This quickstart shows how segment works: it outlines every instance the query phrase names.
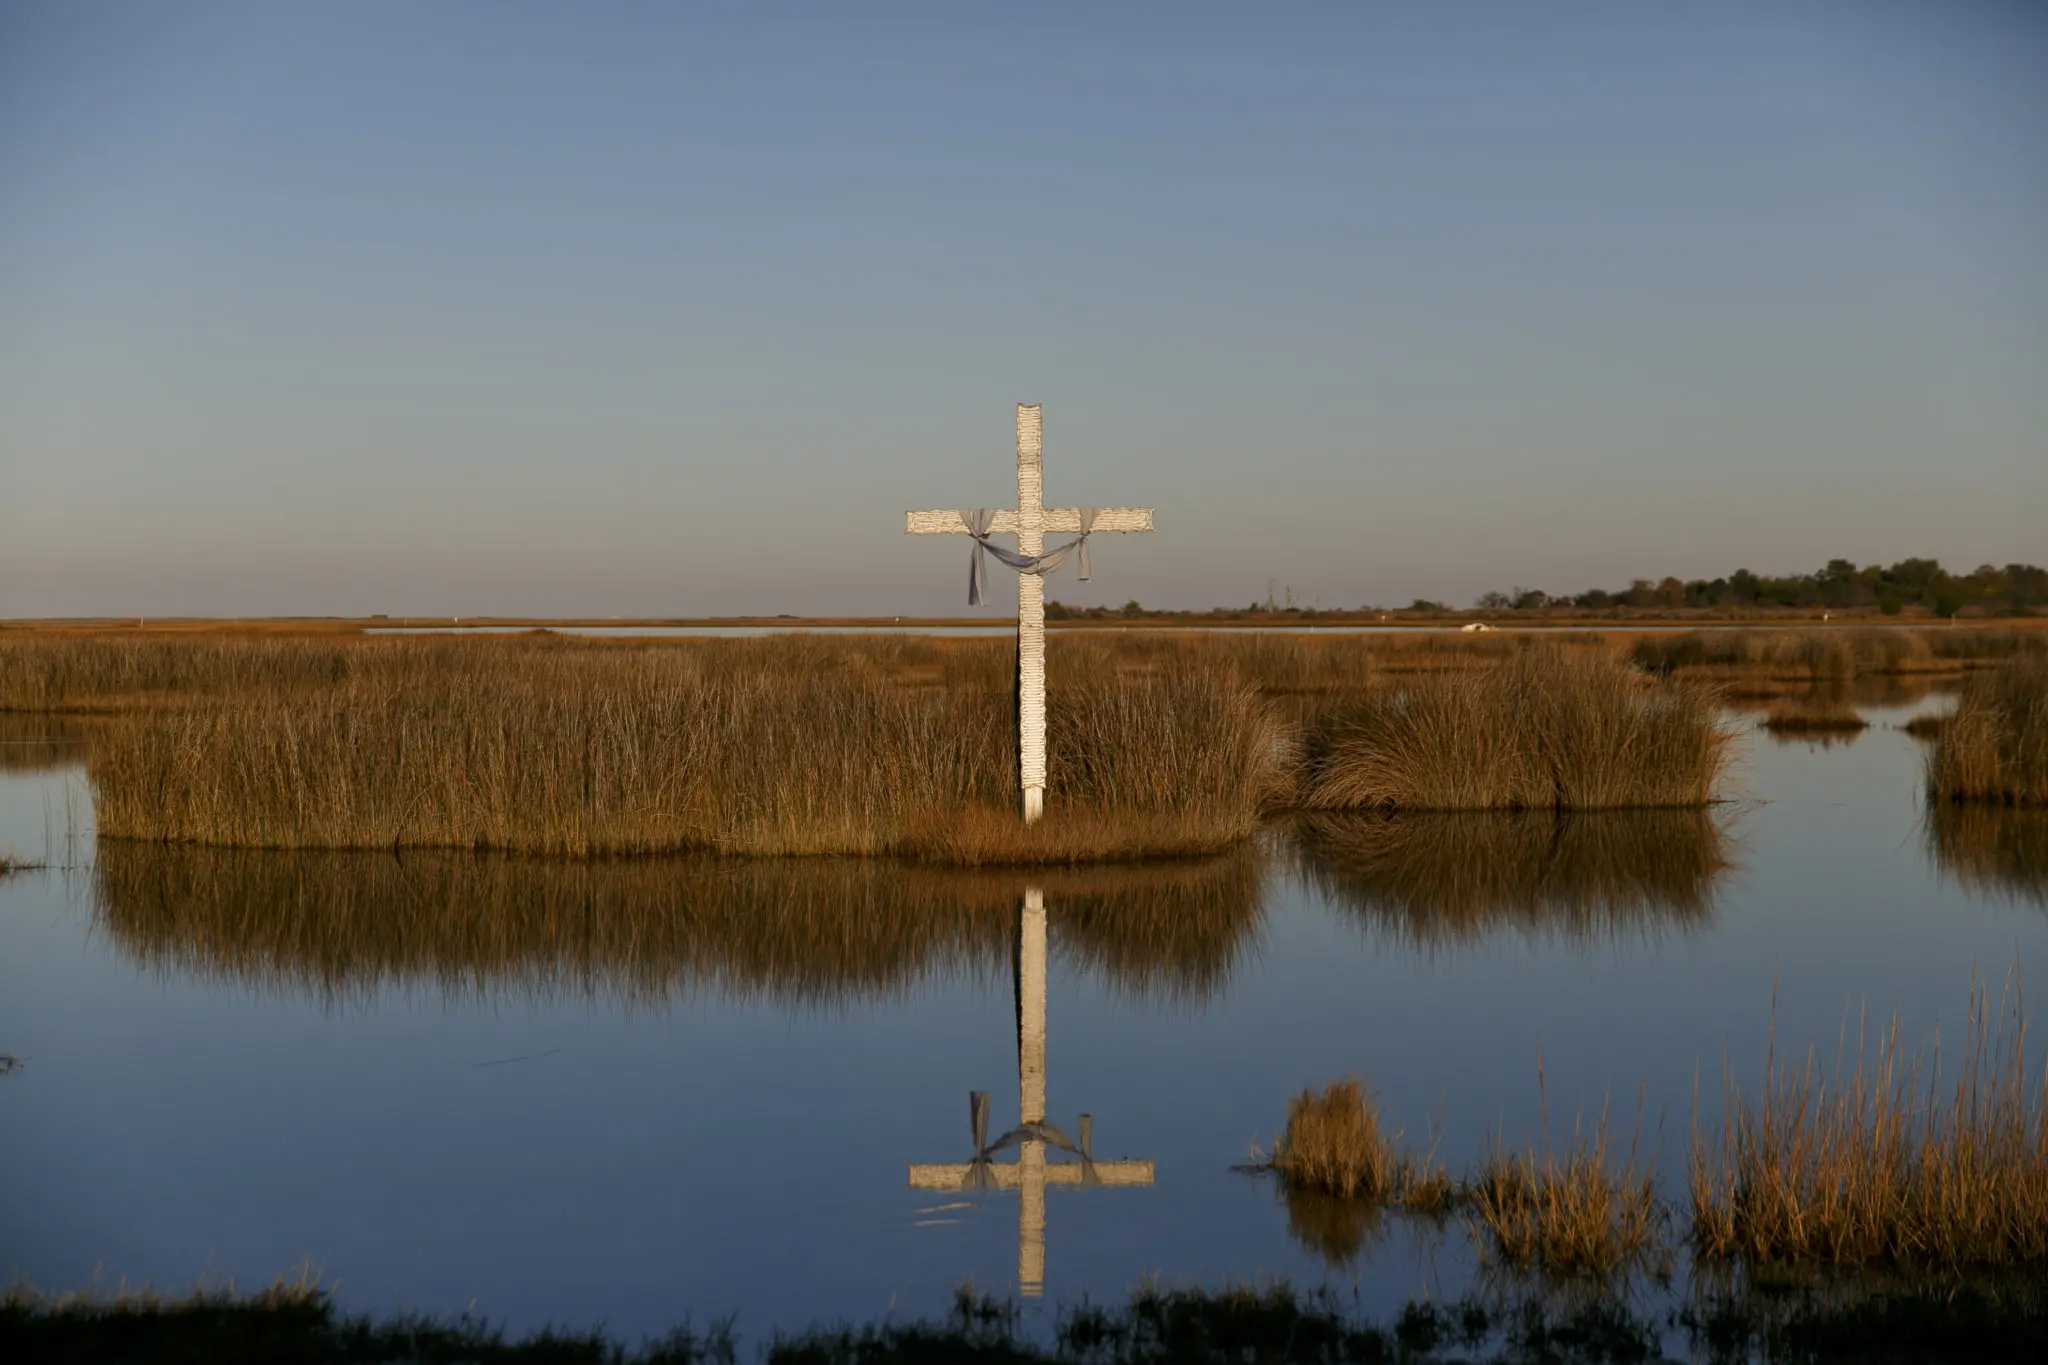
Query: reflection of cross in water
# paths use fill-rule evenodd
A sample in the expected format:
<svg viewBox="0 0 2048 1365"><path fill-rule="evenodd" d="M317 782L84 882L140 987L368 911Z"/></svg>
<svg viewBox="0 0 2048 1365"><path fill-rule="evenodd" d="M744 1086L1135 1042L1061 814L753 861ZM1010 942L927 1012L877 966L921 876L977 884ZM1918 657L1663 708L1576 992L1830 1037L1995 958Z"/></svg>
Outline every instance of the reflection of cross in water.
<svg viewBox="0 0 2048 1365"><path fill-rule="evenodd" d="M1046 915L1041 888L1025 891L1017 945L1016 969L1020 1127L988 1143L988 1095L974 1091L969 1110L976 1157L970 1163L913 1165L908 1169L911 1188L941 1190L1016 1188L1020 1190L1018 1268L1019 1293L1029 1298L1043 1293L1045 1258L1045 1194L1047 1185L1150 1186L1154 1180L1154 1163L1147 1161L1094 1162L1090 1151L1091 1117L1081 1114L1075 1141L1045 1121L1047 945ZM1048 1146L1076 1155L1077 1162L1050 1163L1047 1159ZM1015 1163L997 1163L993 1155L1013 1144L1019 1149Z"/></svg>

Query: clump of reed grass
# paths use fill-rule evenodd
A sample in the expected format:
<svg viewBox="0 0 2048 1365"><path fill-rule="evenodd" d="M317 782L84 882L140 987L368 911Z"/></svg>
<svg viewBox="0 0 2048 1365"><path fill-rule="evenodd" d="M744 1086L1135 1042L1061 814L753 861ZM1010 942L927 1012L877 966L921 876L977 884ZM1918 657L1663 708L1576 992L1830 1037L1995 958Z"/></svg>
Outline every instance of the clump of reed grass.
<svg viewBox="0 0 2048 1365"><path fill-rule="evenodd" d="M1306 1088L1289 1102L1286 1127L1258 1168L1273 1171L1286 1186L1349 1200L1441 1207L1449 1202L1450 1182L1433 1158L1417 1156L1399 1149L1400 1134L1385 1132L1375 1099L1355 1077L1328 1084L1321 1092Z"/></svg>
<svg viewBox="0 0 2048 1365"><path fill-rule="evenodd" d="M1460 810L1511 809L1580 810L1710 804L1728 758L1729 740L1711 689L1680 681L1649 682L1618 657L1531 647L1510 652L1488 667L1464 673L1422 676L1369 693L1331 711L1305 739L1299 803L1311 809Z"/></svg>
<svg viewBox="0 0 2048 1365"><path fill-rule="evenodd" d="M1962 692L1955 709L1927 758L1927 781L1931 796L1937 800L2032 806L2048 804L2048 656L2028 658L1972 677Z"/></svg>
<svg viewBox="0 0 2048 1365"><path fill-rule="evenodd" d="M1974 663L1997 662L2029 657L2048 656L2048 630L2036 629L1944 629L1925 633L1930 649L1937 657Z"/></svg>
<svg viewBox="0 0 2048 1365"><path fill-rule="evenodd" d="M1912 718L1899 728L1915 739L1924 740L1938 739L1945 731L1949 717L1942 714L1923 714Z"/></svg>
<svg viewBox="0 0 2048 1365"><path fill-rule="evenodd" d="M1720 677L1747 675L1844 681L1860 675L1935 672L1960 668L1961 653L1939 653L1926 631L1895 629L1831 629L1819 631L1702 631L1641 637L1631 647L1630 658L1643 669L1660 674L1697 673ZM1985 641L1981 657L1995 657L2012 646L2004 640L2005 631L1996 645ZM1992 632L1940 632L1991 636Z"/></svg>
<svg viewBox="0 0 2048 1365"><path fill-rule="evenodd" d="M1586 812L1374 813L1317 814L1300 817L1295 826L1303 868L1317 889L1343 909L1420 947L1469 943L1504 929L1583 942L1624 934L1699 927L1711 920L1717 886L1733 866L1727 835L1708 811L1687 809Z"/></svg>
<svg viewBox="0 0 2048 1365"><path fill-rule="evenodd" d="M1972 987L1964 1056L1953 1083L1944 1088L1937 1051L1930 1065L1908 1056L1896 1017L1870 1057L1860 1037L1850 1070L1838 1059L1832 1080L1822 1078L1811 1051L1801 1066L1781 1075L1773 1052L1762 1092L1750 1100L1729 1080L1719 1140L1696 1128L1689 1174L1694 1255L1700 1263L1735 1263L1758 1269L1812 1267L1951 1274L1982 1267L2034 1266L2048 1262L2048 1113L2040 1080L2030 1085L2025 1070L2025 1023L2016 994L1996 1020L1986 991Z"/></svg>
<svg viewBox="0 0 2048 1365"><path fill-rule="evenodd" d="M1193 672L1054 688L1049 695L1050 782L1061 818L1031 832L1014 820L999 832L986 813L1013 805L1017 781L1006 675L991 669L938 687L905 686L885 676L870 652L800 639L744 643L743 650L592 649L461 641L421 653L390 654L316 692L245 692L220 703L170 710L110 730L89 765L102 836L274 848L453 847L582 856L695 850L756 854L891 854L970 861L1061 861L1214 851L1246 836L1278 780L1284 744L1260 699L1233 676Z"/></svg>
<svg viewBox="0 0 2048 1365"><path fill-rule="evenodd" d="M1773 733L1799 735L1861 733L1869 724L1851 704L1831 700L1786 699L1770 707L1762 724Z"/></svg>
<svg viewBox="0 0 2048 1365"><path fill-rule="evenodd" d="M1605 1108L1590 1135L1575 1124L1569 1147L1561 1155L1552 1151L1546 1134L1542 1147L1512 1153L1498 1146L1469 1183L1467 1206L1474 1234L1495 1258L1512 1269L1563 1278L1604 1279L1650 1267L1662 1255L1668 1214L1655 1195L1653 1169L1639 1157L1640 1118L1626 1158L1618 1166L1610 1155L1608 1116Z"/></svg>

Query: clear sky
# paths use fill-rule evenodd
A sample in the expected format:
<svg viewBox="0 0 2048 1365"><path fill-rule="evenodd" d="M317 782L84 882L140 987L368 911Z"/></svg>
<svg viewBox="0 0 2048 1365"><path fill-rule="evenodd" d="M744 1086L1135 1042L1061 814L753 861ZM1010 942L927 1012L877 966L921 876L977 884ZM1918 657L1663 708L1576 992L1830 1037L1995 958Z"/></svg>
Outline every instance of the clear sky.
<svg viewBox="0 0 2048 1365"><path fill-rule="evenodd" d="M1104 543L1092 586L1056 579L1056 599L1196 606L1249 603L1273 580L1326 607L1623 583L1632 576L1811 569L1829 558L2048 562L2048 5L1975 3L771 5L0 3L0 614L956 612L964 607L965 542L902 536L903 508L1007 504L1014 495L1013 403L1045 403L1050 501L1158 506L1159 534Z"/></svg>

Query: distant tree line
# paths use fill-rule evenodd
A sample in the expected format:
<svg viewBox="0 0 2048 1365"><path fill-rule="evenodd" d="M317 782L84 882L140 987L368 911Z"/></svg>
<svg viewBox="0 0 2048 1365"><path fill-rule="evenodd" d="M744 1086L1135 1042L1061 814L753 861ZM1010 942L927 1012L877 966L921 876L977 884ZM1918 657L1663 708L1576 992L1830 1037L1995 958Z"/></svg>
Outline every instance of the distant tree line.
<svg viewBox="0 0 2048 1365"><path fill-rule="evenodd" d="M1623 589L1557 594L1521 587L1482 594L1474 605L1479 613L1542 613L1555 615L1700 612L1743 613L1832 610L1847 613L2026 616L2048 607L2048 569L2029 564L1983 565L1966 574L1950 573L1935 559L1907 558L1889 566L1859 567L1847 559L1835 559L1813 574L1765 577L1743 568L1717 579L1637 578ZM1269 589L1266 600L1243 607L1190 612L1147 608L1134 600L1119 607L1046 604L1047 619L1074 621L1172 617L1203 617L1226 621L1281 618L1356 620L1385 618L1397 610L1402 616L1459 614L1459 608L1420 597L1404 608L1320 609L1296 605L1291 588L1280 606Z"/></svg>
<svg viewBox="0 0 2048 1365"><path fill-rule="evenodd" d="M1966 574L1953 574L1933 559L1907 558L1889 566L1859 566L1847 559L1832 559L1819 571L1803 575L1764 576L1743 568L1717 579L1637 578L1626 588L1555 595L1524 587L1482 594L1474 604L1482 611L1533 611L1555 606L1596 610L1608 608L1699 609L1729 607L1869 609L1891 616L1916 607L1942 618L1971 607L1988 614L2027 614L2048 604L2048 569L2028 564L1983 565ZM1437 604L1417 601L1415 608L1443 609Z"/></svg>

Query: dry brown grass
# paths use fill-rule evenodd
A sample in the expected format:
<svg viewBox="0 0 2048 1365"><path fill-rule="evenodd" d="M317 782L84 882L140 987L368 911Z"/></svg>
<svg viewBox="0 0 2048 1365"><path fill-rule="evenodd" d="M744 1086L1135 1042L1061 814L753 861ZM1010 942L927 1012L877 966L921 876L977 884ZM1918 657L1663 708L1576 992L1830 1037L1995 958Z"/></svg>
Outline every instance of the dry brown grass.
<svg viewBox="0 0 2048 1365"><path fill-rule="evenodd" d="M1684 682L1649 683L1618 657L1530 647L1513 650L1486 667L1455 674L1421 676L1358 697L1330 710L1305 739L1300 804L1312 809L1496 810L1503 809L1585 810L1706 805L1714 799L1730 745L1712 689Z"/></svg>
<svg viewBox="0 0 2048 1365"><path fill-rule="evenodd" d="M1927 761L1927 780L1931 796L1937 800L2032 806L2048 804L2048 657L2033 657L1973 677L1963 691L1954 712L1933 747Z"/></svg>
<svg viewBox="0 0 2048 1365"><path fill-rule="evenodd" d="M1829 700L1786 699L1771 706L1763 722L1764 727L1775 733L1797 735L1857 733L1868 728L1868 723L1851 704Z"/></svg>
<svg viewBox="0 0 2048 1365"><path fill-rule="evenodd" d="M1303 869L1326 898L1371 925L1419 947L1469 944L1506 928L1580 942L1704 926L1712 919L1716 887L1733 866L1724 829L1704 810L1650 810L1579 813L1519 812L1314 815L1296 823Z"/></svg>
<svg viewBox="0 0 2048 1365"><path fill-rule="evenodd" d="M1938 739L1946 729L1949 717L1941 714L1927 714L1914 717L1899 728L1915 739L1926 740Z"/></svg>
<svg viewBox="0 0 2048 1365"><path fill-rule="evenodd" d="M1035 831L994 817L1016 800L1008 688L995 651L882 651L788 638L719 649L506 647L502 641L416 642L360 654L325 688L239 692L220 704L173 709L112 729L94 751L91 772L103 836L282 848L488 848L582 856L705 849L758 854L900 854L964 861L1062 861L1214 851L1247 835L1281 778L1282 741L1254 692L1228 676L1188 673L1056 685L1049 691L1050 778L1060 815ZM926 660L942 675L930 683L902 676Z"/></svg>
<svg viewBox="0 0 2048 1365"><path fill-rule="evenodd" d="M2032 635L2020 632L1966 632L1890 629L1832 629L1815 631L1724 630L1645 636L1633 642L1631 657L1642 669L1661 674L1695 674L1719 678L1848 679L1867 674L1903 674L1954 671L1969 659L2010 657L2035 647ZM1962 634L1979 637L1967 654L1950 641L1951 649L1944 653L1939 637Z"/></svg>
<svg viewBox="0 0 2048 1365"><path fill-rule="evenodd" d="M1271 1151L1257 1165L1276 1174L1287 1189L1380 1205L1398 1204L1420 1211L1440 1211L1451 1204L1454 1186L1433 1156L1413 1154L1400 1148L1401 1134L1385 1132L1375 1099L1355 1077L1328 1084L1322 1091L1304 1090L1289 1102L1287 1124Z"/></svg>
<svg viewBox="0 0 2048 1365"><path fill-rule="evenodd" d="M1762 1093L1750 1101L1727 1081L1724 1121L1717 1141L1696 1129L1689 1175L1695 1258L1762 1268L1822 1266L1925 1274L2048 1263L2048 1112L2039 1078L2030 1086L2025 1067L2025 1021L2015 994L1995 1017L1988 994L1973 988L1963 1057L1952 1084L1943 1085L1938 1044L1930 1060L1908 1057L1896 1018L1869 1057L1860 1036L1849 1063L1838 1057L1832 1078L1823 1077L1812 1053L1793 1071L1781 1075L1773 1052Z"/></svg>
<svg viewBox="0 0 2048 1365"><path fill-rule="evenodd" d="M1264 868L1256 844L1215 859L1142 866L1014 872L942 868L887 860L663 858L576 861L451 852L275 852L111 841L99 849L92 881L94 921L121 953L152 969L343 1002L412 989L462 997L588 995L654 1002L711 994L813 1005L902 994L924 980L1006 974L1024 886L1044 889L1054 957L1132 995L1195 999L1221 988L1256 938Z"/></svg>
<svg viewBox="0 0 2048 1365"><path fill-rule="evenodd" d="M1395 672L1374 684L1380 640L1090 636L1055 643L1049 701L1051 818L1028 830L1016 820L1010 645L1007 641L790 636L749 640L597 641L558 638L22 638L0 641L0 703L126 713L92 747L91 770L104 836L258 847L464 847L585 855L679 851L892 854L968 863L1063 862L1203 854L1245 837L1261 813L1293 802L1306 726L1312 799L1330 805L1368 784L1381 804L1483 803L1594 806L1706 801L1724 742L1704 691L1640 680L1602 645L1460 643L1465 672ZM1407 745L1399 770L1362 751L1361 728L1377 716L1383 738L1443 698L1462 699L1475 746L1453 729L1390 736Z"/></svg>

